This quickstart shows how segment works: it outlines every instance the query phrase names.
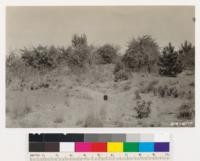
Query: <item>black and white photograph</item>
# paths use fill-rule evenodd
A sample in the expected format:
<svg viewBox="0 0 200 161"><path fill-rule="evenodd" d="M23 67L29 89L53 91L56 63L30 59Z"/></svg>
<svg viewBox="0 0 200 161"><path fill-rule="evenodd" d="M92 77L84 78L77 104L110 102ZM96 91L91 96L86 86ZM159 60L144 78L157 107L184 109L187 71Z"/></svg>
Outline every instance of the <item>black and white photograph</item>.
<svg viewBox="0 0 200 161"><path fill-rule="evenodd" d="M195 127L195 6L184 6L6 6L6 13L6 88L6 128L42 128L119 127Z"/></svg>

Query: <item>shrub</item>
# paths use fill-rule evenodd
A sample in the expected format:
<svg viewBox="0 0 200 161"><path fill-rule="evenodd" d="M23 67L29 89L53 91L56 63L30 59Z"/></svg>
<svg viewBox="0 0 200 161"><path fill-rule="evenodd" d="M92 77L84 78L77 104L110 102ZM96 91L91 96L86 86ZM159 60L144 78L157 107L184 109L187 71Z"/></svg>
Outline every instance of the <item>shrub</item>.
<svg viewBox="0 0 200 161"><path fill-rule="evenodd" d="M133 39L129 44L125 54L122 59L122 61L125 65L126 67L131 69L133 71L141 71L142 69L149 72L150 73L154 68L155 70L157 59L158 61L159 53L159 48L157 44L151 37L151 36L146 35L137 39Z"/></svg>
<svg viewBox="0 0 200 161"><path fill-rule="evenodd" d="M135 93L135 99L141 99L141 98L140 94L138 90L136 90Z"/></svg>
<svg viewBox="0 0 200 161"><path fill-rule="evenodd" d="M120 72L115 73L115 82L126 80L130 79L129 78L129 75L127 71L123 70L118 71Z"/></svg>
<svg viewBox="0 0 200 161"><path fill-rule="evenodd" d="M188 84L191 86L194 87L195 85L194 81Z"/></svg>
<svg viewBox="0 0 200 161"><path fill-rule="evenodd" d="M165 87L159 86L157 91L160 97L164 97L165 95L165 90L167 89L163 88Z"/></svg>
<svg viewBox="0 0 200 161"><path fill-rule="evenodd" d="M113 46L109 44L106 44L98 48L96 52L97 56L98 59L99 57L98 63L103 64L110 64L115 62L117 57L117 49L113 47Z"/></svg>
<svg viewBox="0 0 200 161"><path fill-rule="evenodd" d="M176 87L172 87L168 89L167 92L168 97L169 96L174 96L172 97L177 98L179 96L178 91Z"/></svg>
<svg viewBox="0 0 200 161"><path fill-rule="evenodd" d="M140 119L149 117L149 114L151 113L151 109L150 105L151 107L151 102L149 101L150 102L146 102L143 100L139 101L137 101L137 104L135 108L133 109L135 109L137 113L137 117Z"/></svg>
<svg viewBox="0 0 200 161"><path fill-rule="evenodd" d="M159 69L159 74L162 75L175 77L177 74L182 72L183 68L182 62L180 57L176 51L175 52L175 47L172 46L170 42L169 45L163 49L162 54L159 58L159 60L158 64L160 68Z"/></svg>
<svg viewBox="0 0 200 161"><path fill-rule="evenodd" d="M118 60L115 65L113 73L115 74L116 73L120 71L121 70L125 70L125 66L121 60Z"/></svg>
<svg viewBox="0 0 200 161"><path fill-rule="evenodd" d="M179 111L177 117L180 119L192 119L194 116L194 109L192 105L190 104L192 103L184 103L180 106Z"/></svg>
<svg viewBox="0 0 200 161"><path fill-rule="evenodd" d="M20 58L21 57L17 56L17 53L16 55L14 51L10 53L6 58L6 68L12 69L10 68L15 69L18 64L19 60L20 62Z"/></svg>
<svg viewBox="0 0 200 161"><path fill-rule="evenodd" d="M124 91L127 91L131 89L131 86L129 84L125 84L125 86L123 88Z"/></svg>
<svg viewBox="0 0 200 161"><path fill-rule="evenodd" d="M39 69L36 69L30 66L27 66L23 60L22 60L20 55L19 54L14 52L7 56L6 61L6 85L11 85L11 88L23 90L26 86L27 84L27 80L32 76L37 77L35 76L41 72L37 70Z"/></svg>
<svg viewBox="0 0 200 161"><path fill-rule="evenodd" d="M58 50L54 47L47 48L46 46L42 46L40 45L36 47L31 48L33 49L28 49L26 48L22 50L21 49L22 55L22 59L25 63L27 66L31 66L32 67L40 70L43 69L51 69L55 68L57 64L56 62L56 58L55 58L57 51Z"/></svg>
<svg viewBox="0 0 200 161"><path fill-rule="evenodd" d="M187 94L187 99L191 99L195 96L194 95L191 91L190 89Z"/></svg>
<svg viewBox="0 0 200 161"><path fill-rule="evenodd" d="M62 64L67 65L68 63L69 57L72 52L72 47L64 48L66 47L61 47L57 49L57 55L56 53L57 57L57 64L60 65Z"/></svg>
<svg viewBox="0 0 200 161"><path fill-rule="evenodd" d="M14 52L11 52L6 58L6 79L7 83L10 83L11 82L13 77L17 76L20 77L20 75L21 75L23 71L22 69L25 69L26 66L25 65L20 58L21 57Z"/></svg>

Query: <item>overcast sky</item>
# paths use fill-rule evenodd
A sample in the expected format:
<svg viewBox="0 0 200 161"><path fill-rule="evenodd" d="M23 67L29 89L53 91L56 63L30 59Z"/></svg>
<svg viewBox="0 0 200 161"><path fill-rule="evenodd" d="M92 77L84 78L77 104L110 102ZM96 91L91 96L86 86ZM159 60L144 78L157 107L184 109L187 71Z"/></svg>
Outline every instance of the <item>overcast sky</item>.
<svg viewBox="0 0 200 161"><path fill-rule="evenodd" d="M177 47L184 41L187 40L194 44L194 23L192 20L195 14L195 9L191 6L167 6L163 7L159 6L136 6L132 7L127 7L8 7L7 10L6 26L7 38L7 50L10 50L34 46L40 44L46 45L67 46L71 44L71 38L74 33L79 33L77 34L86 33L89 43L93 43L95 45L101 45L105 43L109 43L119 45L122 49L123 52L132 37L136 37L148 34L152 36L158 43L161 47L165 45L170 41Z"/></svg>

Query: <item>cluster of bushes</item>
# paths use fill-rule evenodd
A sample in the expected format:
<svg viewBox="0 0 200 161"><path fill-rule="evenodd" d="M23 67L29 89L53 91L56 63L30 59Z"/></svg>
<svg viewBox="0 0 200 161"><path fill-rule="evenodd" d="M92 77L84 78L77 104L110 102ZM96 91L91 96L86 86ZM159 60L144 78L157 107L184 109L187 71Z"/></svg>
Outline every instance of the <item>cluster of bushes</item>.
<svg viewBox="0 0 200 161"><path fill-rule="evenodd" d="M11 68L15 69L16 64L25 64L25 66L42 71L51 70L62 64L67 65L73 70L79 69L84 69L89 65L94 64L92 63L99 64L109 64L113 63L117 60L118 54L117 56L118 48L113 46L114 45L106 44L104 45L99 47L95 47L91 45L88 45L87 38L85 34L81 35L77 35L75 34L72 38L71 42L71 46L67 47L68 48L63 47L59 47L51 46L49 47L40 45L36 47L28 48L21 49L19 54L18 55L14 53L9 55L7 58L6 64L7 68L11 69Z"/></svg>
<svg viewBox="0 0 200 161"><path fill-rule="evenodd" d="M139 71L151 73L152 72L157 73L157 71L160 75L172 77L176 77L178 73L180 73L185 69L193 69L195 60L194 58L195 54L195 47L191 45L193 44L187 42L186 40L184 44L181 44L181 46L179 50L175 50L175 47L170 43L160 51L159 47L155 41L150 37L152 36L145 36L141 37L137 38L139 39L134 39L129 43L128 48L123 56L120 60L120 61L116 63L114 73L118 78L118 72L123 73L121 72L122 70L124 74L126 70L131 71Z"/></svg>
<svg viewBox="0 0 200 161"><path fill-rule="evenodd" d="M81 69L85 69L89 65L94 64L116 64L113 72L115 76L115 81L127 80L131 72L141 71L150 73L153 72L159 72L160 75L169 76L175 76L179 73L184 69L194 67L194 58L195 50L194 46L186 41L177 52L170 42L160 53L160 49L158 45L152 37L147 35L140 37L129 42L128 47L123 56L119 56L118 52L118 48L110 44L106 44L99 47L95 47L91 45L88 45L87 38L85 34L79 36L75 34L72 38L71 44L72 45L66 48L64 47L59 47L51 46L49 47L40 45L36 47L29 48L25 48L19 51L22 53L18 57L14 56L15 57L8 56L6 63L7 67L15 69L16 64L23 63L27 66L39 70L51 70L62 64L68 65L72 70Z"/></svg>
<svg viewBox="0 0 200 161"><path fill-rule="evenodd" d="M47 69L51 70L64 63L70 65L68 66L72 68L76 67L83 68L88 62L89 64L89 54L90 54L88 45L87 44L87 39L85 35L77 36L79 35L74 35L72 39L72 45L67 48L61 47L53 47L55 46L48 47L39 45L38 47L34 47L30 49L24 48L26 49L21 50L21 58L24 63L28 66L41 70L43 69Z"/></svg>
<svg viewBox="0 0 200 161"><path fill-rule="evenodd" d="M186 91L178 89L177 88L175 85L169 86L167 84L163 85L156 85L159 83L158 80L152 80L154 81L150 81L147 85L142 84L141 88L140 89L136 91L135 95L136 99L140 99L140 95L138 94L143 93L152 93L155 95L153 96L158 96L163 98L166 97L179 98L177 97L182 98L183 98L183 97L189 100L192 99L193 95L194 94L190 91L192 90Z"/></svg>

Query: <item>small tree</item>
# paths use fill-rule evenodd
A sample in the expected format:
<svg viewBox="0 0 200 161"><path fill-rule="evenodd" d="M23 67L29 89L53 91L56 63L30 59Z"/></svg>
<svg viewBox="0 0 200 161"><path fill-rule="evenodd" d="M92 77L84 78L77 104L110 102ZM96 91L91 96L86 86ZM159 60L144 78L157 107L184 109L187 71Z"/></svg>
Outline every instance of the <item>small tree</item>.
<svg viewBox="0 0 200 161"><path fill-rule="evenodd" d="M109 64L114 63L117 57L117 49L113 47L113 46L109 44L106 44L98 48L96 52L98 61L100 64Z"/></svg>
<svg viewBox="0 0 200 161"><path fill-rule="evenodd" d="M85 34L80 35L80 36L76 34L74 34L72 38L72 47L74 48L78 48L83 46L87 46L87 38Z"/></svg>
<svg viewBox="0 0 200 161"><path fill-rule="evenodd" d="M86 65L90 63L90 49L87 43L87 38L85 34L79 36L75 34L72 38L72 48L68 48L68 64L70 68L74 70L78 69L78 72L82 67L83 71L86 66Z"/></svg>
<svg viewBox="0 0 200 161"><path fill-rule="evenodd" d="M173 76L173 77L177 75L177 74L182 72L183 67L182 62L179 55L178 54L175 50L175 49L171 44L170 42L169 45L165 47L164 48L162 52L162 54L159 58L159 62L158 65L160 66L159 73L162 75L169 76Z"/></svg>
<svg viewBox="0 0 200 161"><path fill-rule="evenodd" d="M89 51L87 47L82 47L84 46L77 48L73 49L71 53L69 53L69 57L68 62L69 66L73 68L73 67L77 67L84 68L87 63L88 65L89 61Z"/></svg>
<svg viewBox="0 0 200 161"><path fill-rule="evenodd" d="M155 70L155 66L159 56L159 48L157 44L152 38L151 36L146 35L142 37L137 38L139 39L134 39L129 43L128 48L123 58L122 57L122 61L125 65L125 66L133 71L141 71L142 69L150 73L154 68Z"/></svg>

